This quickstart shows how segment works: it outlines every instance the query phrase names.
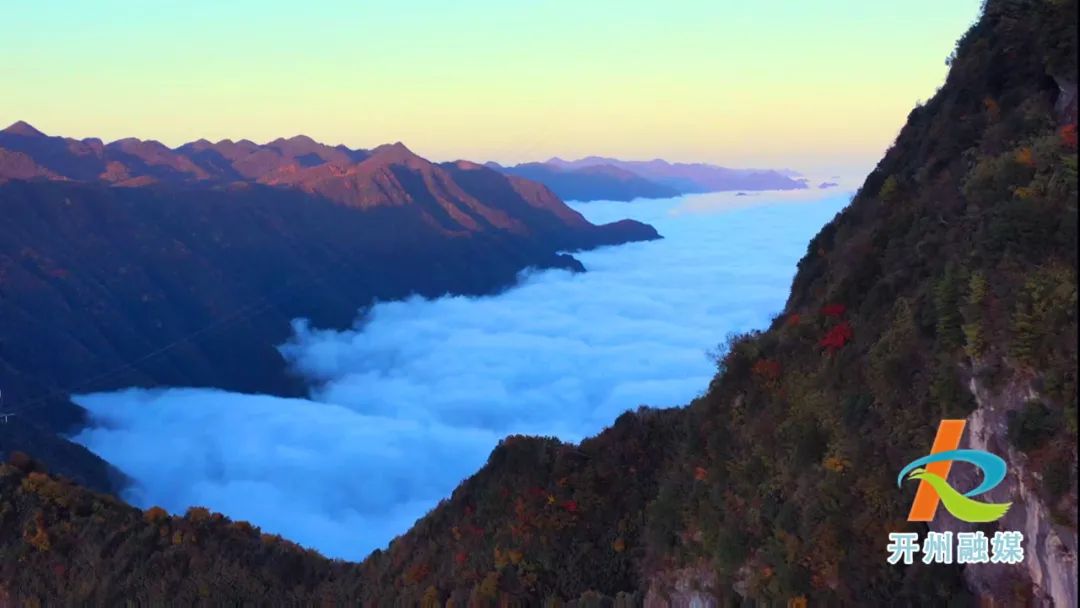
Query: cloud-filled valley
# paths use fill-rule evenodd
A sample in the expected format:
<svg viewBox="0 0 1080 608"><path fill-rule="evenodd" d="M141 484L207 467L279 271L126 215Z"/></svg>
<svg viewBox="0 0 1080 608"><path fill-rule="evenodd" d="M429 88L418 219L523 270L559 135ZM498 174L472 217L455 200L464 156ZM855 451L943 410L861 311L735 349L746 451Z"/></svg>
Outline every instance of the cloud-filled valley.
<svg viewBox="0 0 1080 608"><path fill-rule="evenodd" d="M708 355L729 333L764 326L783 306L796 265L812 235L848 202L848 195L832 190L736 197L733 193L622 203L596 202L574 205L595 224L629 217L653 224L665 238L576 254L590 271L583 274L549 271L524 274L521 285L491 298L450 297L381 303L362 313L353 330L321 331L298 319L293 338L280 348L295 370L311 382L310 399L292 399L200 389L134 390L80 396L76 400L93 414L93 425L75 438L137 481L125 497L139 506L159 505L177 513L198 504L256 524L334 557L360 559L406 529L482 464L500 438L512 433L545 434L573 441L601 430L623 411L642 405L665 407L685 404L704 389L716 368Z"/></svg>

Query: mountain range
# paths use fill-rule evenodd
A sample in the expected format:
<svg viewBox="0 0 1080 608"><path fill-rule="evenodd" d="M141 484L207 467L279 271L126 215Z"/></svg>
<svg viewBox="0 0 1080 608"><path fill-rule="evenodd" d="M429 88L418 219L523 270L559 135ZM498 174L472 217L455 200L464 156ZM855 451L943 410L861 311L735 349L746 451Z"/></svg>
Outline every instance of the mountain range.
<svg viewBox="0 0 1080 608"><path fill-rule="evenodd" d="M153 141L126 139L111 143L48 136L22 121L0 132L0 379L5 411L17 414L0 427L0 454L26 449L58 471L98 489L116 489L120 477L94 455L56 435L81 428L84 412L68 400L68 394L131 386L207 386L237 391L300 395L304 386L288 373L276 346L288 338L291 318L308 317L318 326L348 327L361 309L374 301L455 293L484 294L508 287L525 267L585 270L567 251L660 237L652 227L629 220L596 227L570 208L543 185L467 162L432 164L397 143L365 151L324 145L302 136L261 145L247 141L195 142L173 149Z"/></svg>
<svg viewBox="0 0 1080 608"><path fill-rule="evenodd" d="M491 161L486 165L509 175L524 177L545 184L563 199L580 201L597 200L611 200L628 201L637 198L667 198L684 194L723 191L789 190L808 188L807 182L792 171L763 169L734 169L701 163L671 163L658 159L647 161L627 161L605 157L591 156L573 161L567 161L556 157L544 162L525 163L512 166L503 166Z"/></svg>
<svg viewBox="0 0 1080 608"><path fill-rule="evenodd" d="M48 473L36 459L16 453L0 469L0 603L59 604L358 603L365 606L590 606L857 605L893 606L952 605L1077 606L1077 0L987 0L980 18L958 42L946 82L930 100L912 110L894 142L847 206L808 243L784 309L766 328L729 339L717 360L717 373L699 397L682 408L628 410L602 432L575 445L543 437L507 436L485 465L403 535L359 564L332 561L248 525L195 507L180 517L155 508L142 511ZM979 500L1013 503L1001 521L973 525L942 512L931 522L907 521L916 486L896 483L903 466L929 452L941 419L967 420L960 448L989 451L1009 463L1005 478ZM1024 560L1018 564L980 563L888 563L889 533L925 535L938 532L1022 532ZM29 331L49 325L36 289L23 299ZM974 488L980 474L957 466L949 480L959 488ZM46 275L63 269L29 255L19 263ZM80 204L67 189L48 198L58 210ZM18 353L5 345L0 363L8 367L34 346L23 342ZM49 207L34 199L20 213L35 217ZM146 251L176 246L155 235ZM56 220L43 214L39 236Z"/></svg>

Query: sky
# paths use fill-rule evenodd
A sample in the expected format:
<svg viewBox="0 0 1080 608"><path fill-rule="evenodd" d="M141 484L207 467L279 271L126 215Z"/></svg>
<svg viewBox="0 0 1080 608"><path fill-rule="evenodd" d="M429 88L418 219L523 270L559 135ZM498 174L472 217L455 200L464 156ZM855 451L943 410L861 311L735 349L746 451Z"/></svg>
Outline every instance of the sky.
<svg viewBox="0 0 1080 608"><path fill-rule="evenodd" d="M589 272L544 271L525 274L519 286L491 297L449 297L380 303L346 331L319 330L298 319L291 339L280 348L293 369L310 383L308 400L190 388L132 390L74 397L91 412L91 425L74 438L136 480L123 498L143 508L158 505L178 514L197 504L242 519L333 557L360 559L402 532L483 465L501 437L517 433L553 436L572 442L598 432L628 409L685 405L707 387L716 369L710 351L716 352L730 332L764 327L784 306L797 263L812 235L849 201L850 188L763 193L742 197L723 192L636 203L592 202L574 205L594 223L632 217L653 224L666 238L578 253Z"/></svg>
<svg viewBox="0 0 1080 608"><path fill-rule="evenodd" d="M945 78L945 59L977 15L981 0L906 0L902 3L858 0L668 0L664 2L627 2L623 0L415 0L404 2L313 0L307 2L192 0L37 0L0 2L0 122L28 121L46 133L111 140L131 136L177 145L195 139L247 138L259 142L302 133L324 142L364 148L398 140L433 160L467 159L511 162L598 154L634 159L712 162L737 167L764 166L824 171L871 168L896 134L914 103L929 98Z"/></svg>

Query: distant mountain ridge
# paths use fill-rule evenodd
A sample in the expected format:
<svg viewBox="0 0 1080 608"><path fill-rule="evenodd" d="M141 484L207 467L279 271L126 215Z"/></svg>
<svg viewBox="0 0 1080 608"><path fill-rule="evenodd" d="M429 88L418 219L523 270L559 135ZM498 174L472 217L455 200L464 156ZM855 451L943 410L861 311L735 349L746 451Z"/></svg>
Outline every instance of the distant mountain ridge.
<svg viewBox="0 0 1080 608"><path fill-rule="evenodd" d="M610 157L591 156L572 161L554 157L544 162L524 163L512 166L501 166L495 162L487 165L504 173L528 178L545 184L561 197L568 200L615 200L628 201L637 198L667 198L684 194L723 191L789 190L808 188L806 180L800 178L798 173L787 169L732 169L704 163L672 163L659 159L648 161L626 161Z"/></svg>
<svg viewBox="0 0 1080 608"><path fill-rule="evenodd" d="M97 457L56 435L81 428L84 411L67 400L68 392L89 392L132 386L206 386L238 391L298 395L305 389L288 371L276 346L288 338L291 318L306 317L319 326L348 327L360 309L374 301L447 294L488 294L511 285L525 267L585 270L579 261L561 252L660 237L651 226L628 220L599 226L591 224L543 185L464 161L438 164L422 159L399 142L364 151L324 145L302 135L260 145L250 141L196 141L173 149L154 141L124 139L114 142L48 136L23 121L0 132L0 379L5 411L18 414L0 427L0 457L14 450L26 450L56 470L99 489L115 488L117 476Z"/></svg>
<svg viewBox="0 0 1080 608"><path fill-rule="evenodd" d="M233 141L226 139L213 143L203 139L188 143L173 149L153 140L126 138L106 144L98 138L77 139L47 135L22 120L0 131L0 149L23 155L35 163L40 173L29 177L99 182L117 185L143 185L154 183L256 181L269 173L291 166L308 167L329 163L346 165L365 160L371 153L365 150L352 150L344 146L327 146L302 135L286 139L280 138L262 145L246 140ZM14 178L7 163L0 163L0 179Z"/></svg>
<svg viewBox="0 0 1080 608"><path fill-rule="evenodd" d="M680 191L676 188L649 180L635 173L607 164L574 168L566 168L548 163L533 162L506 167L491 162L486 165L506 174L527 178L544 184L566 200L586 201L593 200L613 200L628 201L637 198L667 198L680 195Z"/></svg>
<svg viewBox="0 0 1080 608"><path fill-rule="evenodd" d="M257 144L248 140L211 142L201 139L172 149L157 141L126 138L106 144L97 138L75 139L48 135L20 120L0 132L0 183L7 180L66 181L122 187L238 188L263 185L297 190L342 204L363 209L410 206L421 212L426 222L448 233L466 234L499 229L522 236L537 235L549 238L565 228L588 231L592 228L583 217L567 208L552 191L514 176L503 176L479 164L462 161L436 164L420 157L399 142L365 150L323 144L303 135ZM627 222L605 229L611 236L605 243L627 238L655 238L655 232ZM571 248L590 245L583 243L564 243Z"/></svg>
<svg viewBox="0 0 1080 608"><path fill-rule="evenodd" d="M591 156L573 161L568 161L555 157L546 162L551 165L573 170L604 165L628 171L649 180L675 188L682 193L694 193L716 191L749 190L791 190L808 188L806 182L791 175L790 170L754 169L735 169L704 163L673 163L660 159L645 161L626 161L608 157Z"/></svg>
<svg viewBox="0 0 1080 608"><path fill-rule="evenodd" d="M794 190L809 188L808 183L797 172L787 169L734 169L703 163L672 163L659 159L647 161L626 161L610 157L591 156L572 161L554 157L544 162L523 163L513 166L502 166L494 162L487 165L506 174L525 177L545 184L561 197L568 200L615 200L628 201L637 198L667 198L684 194L724 191Z"/></svg>
<svg viewBox="0 0 1080 608"><path fill-rule="evenodd" d="M21 120L0 132L0 179L42 179L98 182L118 186L143 186L160 183L217 185L235 182L248 182L295 187L357 205L370 205L374 199L387 204L400 189L380 187L378 164L396 163L420 167L422 163L448 169L455 163L414 162L420 158L399 142L368 150L326 145L303 135L258 144L247 139L212 142L202 139L171 149L158 141L127 138L108 143L96 138L78 139L50 136ZM631 200L637 198L666 198L688 193L742 190L787 190L808 188L807 183L790 170L754 169L733 169L702 163L670 163L663 160L627 161L594 155L570 162L556 157L547 161L504 166L491 162L483 166L511 176L538 181L564 200ZM372 188L365 190L361 182L370 179ZM429 187L440 180L425 180Z"/></svg>

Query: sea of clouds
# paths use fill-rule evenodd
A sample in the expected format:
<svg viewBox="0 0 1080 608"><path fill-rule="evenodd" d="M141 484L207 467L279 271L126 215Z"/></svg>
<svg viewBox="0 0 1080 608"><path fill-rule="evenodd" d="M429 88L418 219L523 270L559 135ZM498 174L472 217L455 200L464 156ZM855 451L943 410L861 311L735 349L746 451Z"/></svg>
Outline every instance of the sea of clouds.
<svg viewBox="0 0 1080 608"><path fill-rule="evenodd" d="M730 193L695 195L665 200L577 203L575 207L597 224L629 217L653 224L665 238L576 254L589 270L583 274L554 271L523 273L520 286L490 298L449 297L382 303L364 312L350 331L319 330L297 319L293 338L281 348L288 361L311 382L310 399L291 399L199 389L133 390L77 396L76 401L92 413L93 425L74 438L136 480L124 498L141 507L159 505L179 514L192 505L205 506L339 558L360 559L405 530L483 463L500 438L512 433L553 435L573 441L600 431L622 412L643 404L662 407L684 405L706 387L716 368L708 355L732 332L764 327L784 305L796 265L810 238L848 202L850 194L829 190L736 196Z"/></svg>

